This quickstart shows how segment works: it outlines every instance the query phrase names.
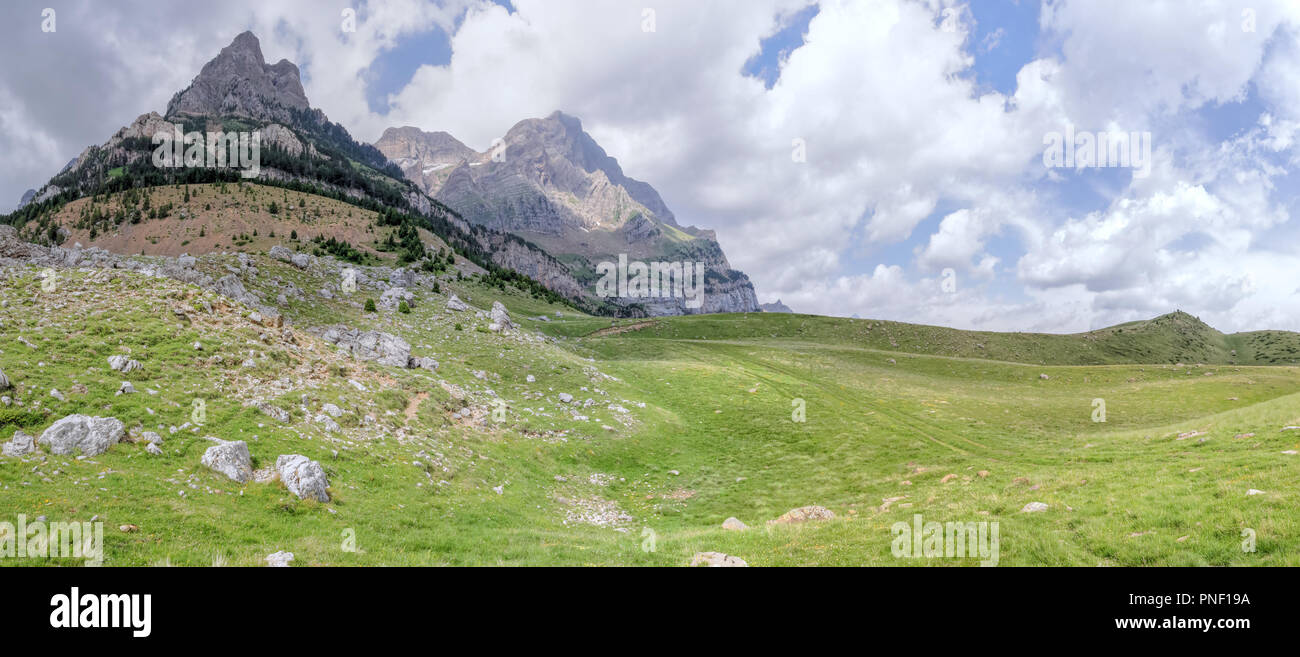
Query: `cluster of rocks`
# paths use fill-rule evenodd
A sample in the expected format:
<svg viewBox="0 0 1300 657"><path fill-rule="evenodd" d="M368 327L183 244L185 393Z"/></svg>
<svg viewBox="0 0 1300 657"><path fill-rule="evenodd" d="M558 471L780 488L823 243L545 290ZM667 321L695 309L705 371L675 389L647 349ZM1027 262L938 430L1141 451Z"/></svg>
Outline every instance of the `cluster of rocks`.
<svg viewBox="0 0 1300 657"><path fill-rule="evenodd" d="M439 366L435 359L427 357L411 357L411 345L406 340L394 335L377 331L362 331L342 325L335 325L324 329L319 334L322 339L337 346L360 360L371 361L390 366L414 369L419 368L434 370Z"/></svg>
<svg viewBox="0 0 1300 657"><path fill-rule="evenodd" d="M207 436L215 444L206 450L201 460L203 465L239 483L247 483L256 477L258 481L269 481L278 478L290 492L301 499L312 499L324 502L329 502L327 477L321 464L302 455L292 454L278 456L274 470L269 476L260 476L254 471L250 452L245 441L229 441Z"/></svg>

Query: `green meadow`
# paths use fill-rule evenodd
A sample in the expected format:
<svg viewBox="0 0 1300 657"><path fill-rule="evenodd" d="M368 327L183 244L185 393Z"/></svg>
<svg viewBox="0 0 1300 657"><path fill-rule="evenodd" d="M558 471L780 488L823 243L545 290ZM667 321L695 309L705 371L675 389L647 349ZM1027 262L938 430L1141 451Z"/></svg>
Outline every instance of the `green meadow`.
<svg viewBox="0 0 1300 657"><path fill-rule="evenodd" d="M254 256L259 273L244 283L270 300L289 283L306 292L282 309L292 328L266 328L250 320L248 309L186 284L129 272L64 270L56 290L44 290L35 268L12 270L1 286L0 367L13 383L11 405L0 407L0 441L19 429L33 435L71 413L117 417L134 437L151 430L163 436L162 456L148 454L143 441L131 438L94 457L40 453L0 459L0 520L104 521L104 565L256 566L276 550L294 552L294 565L687 565L696 552L717 550L756 565L975 566L977 559L896 557L890 550L895 522L998 522L1000 566L1300 565L1300 455L1300 395L1295 333L1224 335L1181 313L1077 336L977 333L889 322L791 315L747 314L610 321L468 279L446 278L439 294L420 288L410 313L362 310L371 290L327 300L314 294L332 275ZM329 503L299 500L278 482L238 484L199 464L210 437L246 441L258 469L284 453L318 459L329 476ZM410 342L412 355L438 359L437 371L400 369L355 360L308 330L337 323L395 333ZM483 311L501 300L522 329L506 335L490 332L482 315L444 310L451 292ZM834 520L767 524L792 508L812 505L832 510ZM198 266L218 278L236 265L234 256L210 255ZM76 558L0 558L4 565L78 565ZM115 353L140 360L144 369L124 375L107 368ZM327 402L343 409L336 432L313 419ZM281 424L257 408L259 402L290 412ZM722 529L729 516L749 525L745 532ZM1021 512L1032 501L1048 505L1044 512ZM114 394L126 379L138 392Z"/></svg>

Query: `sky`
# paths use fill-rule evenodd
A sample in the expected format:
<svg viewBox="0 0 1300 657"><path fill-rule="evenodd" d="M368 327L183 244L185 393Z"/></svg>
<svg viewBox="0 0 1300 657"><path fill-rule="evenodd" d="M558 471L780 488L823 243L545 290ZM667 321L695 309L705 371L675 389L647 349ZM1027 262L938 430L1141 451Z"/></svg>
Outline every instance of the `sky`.
<svg viewBox="0 0 1300 657"><path fill-rule="evenodd" d="M712 0L446 0L177 3L21 1L5 3L0 30L0 212L11 211L25 189L39 187L77 154L148 111L160 111L239 31L254 30L270 63L285 57L299 65L309 100L360 140L374 142L387 127L409 125L448 132L481 151L518 121L560 110L577 118L630 176L653 184L681 223L714 230L732 265L748 273L762 302L780 299L798 312L886 319L986 330L1075 332L1184 310L1224 331L1300 328L1300 175L1300 1L1056 0ZM1111 162L1107 149L1064 165L1053 148L1071 134L1085 156L1089 138L1131 135L1138 162ZM54 32L42 30L46 7L54 10ZM355 31L344 30L348 10L355 12Z"/></svg>

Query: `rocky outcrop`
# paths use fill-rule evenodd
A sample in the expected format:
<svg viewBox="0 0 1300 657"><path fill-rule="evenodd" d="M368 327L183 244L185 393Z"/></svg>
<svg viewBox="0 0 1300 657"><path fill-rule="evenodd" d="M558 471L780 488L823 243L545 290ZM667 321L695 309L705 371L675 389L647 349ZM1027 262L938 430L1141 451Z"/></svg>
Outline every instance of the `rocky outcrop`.
<svg viewBox="0 0 1300 657"><path fill-rule="evenodd" d="M78 414L69 416L57 421L43 432L37 440L40 444L49 446L51 453L63 455L71 454L79 450L82 455L95 456L103 453L121 440L125 433L123 423L116 418L92 417Z"/></svg>
<svg viewBox="0 0 1300 657"><path fill-rule="evenodd" d="M793 313L794 311L783 303L779 298L775 303L761 304L759 305L761 311L771 313Z"/></svg>
<svg viewBox="0 0 1300 657"><path fill-rule="evenodd" d="M373 361L386 365L405 368L410 367L410 344L401 338L390 334L374 331L362 331L344 326L333 326L325 329L321 334L322 339L336 345L362 360Z"/></svg>
<svg viewBox="0 0 1300 657"><path fill-rule="evenodd" d="M215 58L206 64L188 88L175 95L168 104L167 117L182 114L220 116L231 115L273 121L288 122L292 116L290 110L309 110L309 104L300 80L298 67L285 59L269 66L265 61L257 37L251 32L243 32Z"/></svg>
<svg viewBox="0 0 1300 657"><path fill-rule="evenodd" d="M514 326L504 305L498 301L494 301L490 314L491 322L488 329L495 332L501 332L511 330Z"/></svg>
<svg viewBox="0 0 1300 657"><path fill-rule="evenodd" d="M377 304L380 308L388 310L397 310L402 302L407 303L408 307L414 307L414 295L408 291L403 287L394 287L383 292Z"/></svg>
<svg viewBox="0 0 1300 657"><path fill-rule="evenodd" d="M448 311L453 311L458 312L470 310L470 307L461 300L456 294L451 294L447 302L446 307Z"/></svg>

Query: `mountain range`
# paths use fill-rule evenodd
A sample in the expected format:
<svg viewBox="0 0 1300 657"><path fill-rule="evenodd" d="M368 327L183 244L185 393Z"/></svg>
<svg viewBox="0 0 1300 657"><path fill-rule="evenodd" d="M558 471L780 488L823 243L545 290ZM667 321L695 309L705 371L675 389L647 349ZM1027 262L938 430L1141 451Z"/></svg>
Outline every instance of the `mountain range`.
<svg viewBox="0 0 1300 657"><path fill-rule="evenodd" d="M760 310L749 277L732 269L711 231L681 225L652 186L626 176L619 165L582 129L580 120L557 112L544 119L526 119L510 129L496 150L480 154L447 134L410 127L388 129L375 145L360 143L307 100L297 65L285 60L268 65L255 35L245 31L204 66L190 85L173 96L163 115L147 112L101 145L91 146L40 189L29 191L8 222L23 227L28 239L55 239L69 233L68 226L52 226L52 212L76 198L167 184L212 182L234 178L229 171L195 168L161 170L150 161L154 135L179 123L183 132L260 131L263 151L258 183L281 185L403 214L413 227L430 231L462 255L487 268L530 279L587 311L610 315L635 316ZM597 264L617 260L622 253L632 260L698 262L705 264L703 307L691 308L680 298L602 298L596 294Z"/></svg>

